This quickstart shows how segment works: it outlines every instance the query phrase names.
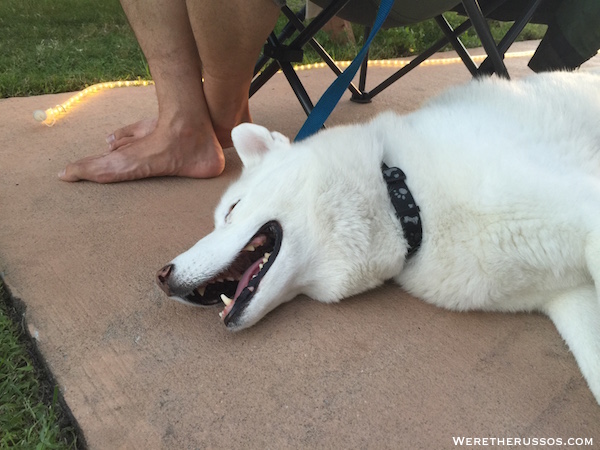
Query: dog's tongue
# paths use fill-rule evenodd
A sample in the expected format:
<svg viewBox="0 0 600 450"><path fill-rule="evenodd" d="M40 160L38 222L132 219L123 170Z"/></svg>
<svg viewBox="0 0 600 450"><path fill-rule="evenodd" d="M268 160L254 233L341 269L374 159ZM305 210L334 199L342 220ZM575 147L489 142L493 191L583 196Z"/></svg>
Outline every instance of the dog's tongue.
<svg viewBox="0 0 600 450"><path fill-rule="evenodd" d="M260 270L259 266L262 262L262 258L260 258L249 267L244 273L241 278L239 282L233 299L234 301L238 298L242 291L248 284L253 276L257 274Z"/></svg>
<svg viewBox="0 0 600 450"><path fill-rule="evenodd" d="M237 286L236 291L232 300L224 309L220 314L220 317L223 318L229 314L235 303L235 302L240 295L244 288L246 288L251 279L260 272L261 268L259 266L267 260L263 257L254 262L243 274L240 279ZM249 290L254 291L254 287L248 287Z"/></svg>

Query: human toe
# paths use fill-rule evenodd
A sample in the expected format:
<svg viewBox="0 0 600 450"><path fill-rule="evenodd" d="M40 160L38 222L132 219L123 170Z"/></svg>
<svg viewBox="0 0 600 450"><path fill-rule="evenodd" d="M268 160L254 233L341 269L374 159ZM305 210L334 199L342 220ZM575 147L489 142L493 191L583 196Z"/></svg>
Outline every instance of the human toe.
<svg viewBox="0 0 600 450"><path fill-rule="evenodd" d="M110 153L87 157L73 163L69 163L61 173L59 173L59 178L63 181L74 182L82 180L87 180L99 183L107 183L119 181L123 178L122 174L116 169L114 162L114 158L109 157Z"/></svg>
<svg viewBox="0 0 600 450"><path fill-rule="evenodd" d="M138 138L131 136L127 136L129 137L124 137L120 139L113 140L109 145L109 151L113 151L118 149L124 146L134 142L138 140Z"/></svg>
<svg viewBox="0 0 600 450"><path fill-rule="evenodd" d="M114 151L122 146L144 137L148 135L156 128L157 120L156 118L152 119L145 119L121 128L117 130L106 138L110 151Z"/></svg>

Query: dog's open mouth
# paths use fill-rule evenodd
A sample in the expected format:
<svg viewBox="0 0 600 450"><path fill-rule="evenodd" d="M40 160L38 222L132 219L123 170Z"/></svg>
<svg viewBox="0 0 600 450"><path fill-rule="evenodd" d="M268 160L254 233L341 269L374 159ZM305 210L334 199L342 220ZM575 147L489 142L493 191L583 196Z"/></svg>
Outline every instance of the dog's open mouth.
<svg viewBox="0 0 600 450"><path fill-rule="evenodd" d="M226 325L241 314L257 291L262 279L272 265L280 249L282 238L282 229L280 224L274 220L262 226L241 251L231 265L223 271L205 283L197 287L189 294L185 296L187 302L202 305L215 305L223 301L225 307L220 316Z"/></svg>

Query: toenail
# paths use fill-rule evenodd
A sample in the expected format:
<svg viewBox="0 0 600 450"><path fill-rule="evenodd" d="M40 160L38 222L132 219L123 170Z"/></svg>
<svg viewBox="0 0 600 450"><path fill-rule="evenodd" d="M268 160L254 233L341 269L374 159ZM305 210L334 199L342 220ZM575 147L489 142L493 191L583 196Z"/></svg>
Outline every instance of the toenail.
<svg viewBox="0 0 600 450"><path fill-rule="evenodd" d="M115 136L116 135L112 134L110 135L106 138L106 142L111 146L111 145L115 140Z"/></svg>
<svg viewBox="0 0 600 450"><path fill-rule="evenodd" d="M66 169L63 169L63 170L59 172L58 177L61 178L65 175L66 171Z"/></svg>

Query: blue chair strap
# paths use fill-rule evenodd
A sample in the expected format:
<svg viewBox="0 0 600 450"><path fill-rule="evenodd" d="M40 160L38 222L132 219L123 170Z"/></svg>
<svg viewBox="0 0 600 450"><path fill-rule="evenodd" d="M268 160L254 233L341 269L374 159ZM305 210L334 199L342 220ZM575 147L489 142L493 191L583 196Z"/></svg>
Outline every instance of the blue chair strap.
<svg viewBox="0 0 600 450"><path fill-rule="evenodd" d="M360 51L347 69L338 76L336 80L332 83L322 96L313 109L295 138L295 142L301 140L317 132L322 126L337 104L354 77L366 55L371 42L385 21L393 5L394 0L381 0L374 25L365 43Z"/></svg>

